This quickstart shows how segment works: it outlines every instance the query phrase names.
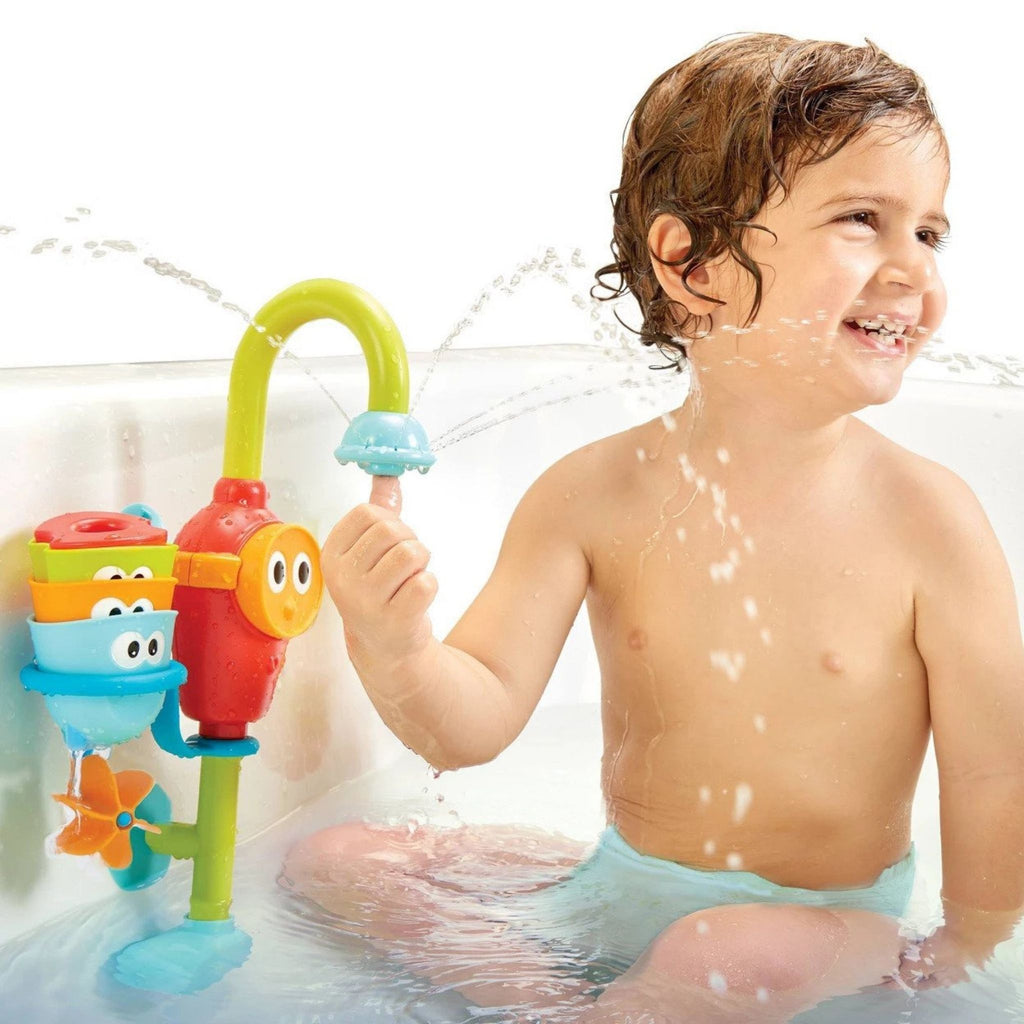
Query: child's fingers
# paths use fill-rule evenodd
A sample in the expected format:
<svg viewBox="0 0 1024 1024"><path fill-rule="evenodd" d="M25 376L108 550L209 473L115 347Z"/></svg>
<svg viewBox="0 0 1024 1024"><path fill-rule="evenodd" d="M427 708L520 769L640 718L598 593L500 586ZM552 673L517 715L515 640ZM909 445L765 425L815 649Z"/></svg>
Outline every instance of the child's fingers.
<svg viewBox="0 0 1024 1024"><path fill-rule="evenodd" d="M391 602L407 583L424 570L430 561L431 553L418 539L413 536L397 543L387 551L371 571L370 576L373 588L386 604Z"/></svg>
<svg viewBox="0 0 1024 1024"><path fill-rule="evenodd" d="M402 500L398 476L383 476L373 475L372 480L372 485L369 503L394 511L395 517L400 517L402 509Z"/></svg>
<svg viewBox="0 0 1024 1024"><path fill-rule="evenodd" d="M420 615L424 614L438 592L438 583L436 578L432 573L424 571L418 571L408 578L397 591L391 600L390 604L399 614L410 615Z"/></svg>

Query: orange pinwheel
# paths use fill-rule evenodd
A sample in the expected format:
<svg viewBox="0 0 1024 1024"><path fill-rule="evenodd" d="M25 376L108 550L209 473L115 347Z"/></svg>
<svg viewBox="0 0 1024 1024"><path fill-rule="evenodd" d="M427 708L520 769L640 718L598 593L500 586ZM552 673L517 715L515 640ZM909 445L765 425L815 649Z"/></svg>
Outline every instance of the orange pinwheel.
<svg viewBox="0 0 1024 1024"><path fill-rule="evenodd" d="M156 833L161 831L156 825L136 819L133 812L153 787L154 781L150 775L139 770L127 770L113 773L104 757L95 754L84 757L81 765L80 798L54 793L54 799L72 809L76 816L56 837L57 849L70 854L85 855L98 852L109 867L121 869L130 866L132 857L129 833L132 826Z"/></svg>

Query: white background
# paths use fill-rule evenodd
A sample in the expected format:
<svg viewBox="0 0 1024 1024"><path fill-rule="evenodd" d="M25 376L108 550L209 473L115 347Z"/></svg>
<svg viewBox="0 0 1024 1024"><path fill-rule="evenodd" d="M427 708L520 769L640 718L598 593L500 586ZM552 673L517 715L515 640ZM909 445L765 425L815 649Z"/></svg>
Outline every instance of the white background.
<svg viewBox="0 0 1024 1024"><path fill-rule="evenodd" d="M17 230L0 236L0 366L231 357L245 325L237 313L143 264L151 256L192 274L250 313L287 285L310 277L333 276L362 286L387 307L411 351L436 348L492 279L553 245L566 259L579 246L591 273L609 257L611 190L618 185L621 136L633 106L656 75L718 36L739 31L769 31L862 44L864 35L923 75L952 147L952 181L945 205L954 229L939 262L950 293L944 351L1016 352L1016 331L1006 331L1019 276L1020 25L997 18L993 4L972 3L946 18L934 7L865 1L831 10L826 5L557 2L528 3L142 3L4 5L0 23L0 223ZM594 332L571 304L571 293L535 276L514 298L492 303L455 345L589 343ZM355 351L355 342L330 323L305 327L289 347L302 356ZM129 240L139 251L94 257L86 241ZM31 256L31 249L47 237L59 239L56 248ZM633 302L622 313L636 324ZM68 221L81 206L92 214Z"/></svg>

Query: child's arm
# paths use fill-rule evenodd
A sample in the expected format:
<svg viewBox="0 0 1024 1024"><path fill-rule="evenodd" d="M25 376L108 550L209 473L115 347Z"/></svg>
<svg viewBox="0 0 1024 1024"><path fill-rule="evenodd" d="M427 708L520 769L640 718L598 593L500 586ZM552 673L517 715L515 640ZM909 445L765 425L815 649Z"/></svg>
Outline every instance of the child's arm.
<svg viewBox="0 0 1024 1024"><path fill-rule="evenodd" d="M583 600L589 581L589 563L579 540L578 502L567 502L564 495L581 485L579 460L570 455L552 466L527 490L509 523L495 568L480 594L442 644L433 637L427 610L437 592L436 579L424 569L431 555L398 517L402 506L359 505L337 524L324 545L322 560L325 583L343 619L349 656L373 704L394 734L436 768L447 770L493 760L521 732L541 696ZM375 480L374 499L383 493L383 485Z"/></svg>
<svg viewBox="0 0 1024 1024"><path fill-rule="evenodd" d="M927 670L930 711L939 776L945 932L984 959L999 941L1008 937L1024 909L1024 654L1013 582L1004 554L980 503L967 484L951 471L930 462L933 474L917 497L915 523L924 542L915 599L915 640Z"/></svg>

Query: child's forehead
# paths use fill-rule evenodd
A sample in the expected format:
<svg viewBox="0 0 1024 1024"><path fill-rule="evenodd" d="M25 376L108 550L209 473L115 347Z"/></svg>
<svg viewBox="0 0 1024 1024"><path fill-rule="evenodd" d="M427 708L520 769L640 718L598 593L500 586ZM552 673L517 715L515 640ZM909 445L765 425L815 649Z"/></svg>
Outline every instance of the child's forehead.
<svg viewBox="0 0 1024 1024"><path fill-rule="evenodd" d="M786 204L804 206L809 202L825 203L876 197L886 200L884 204L896 207L918 203L922 194L937 201L944 197L949 177L949 163L941 138L931 130L912 134L881 126L872 126L860 136L850 141L824 161L803 164L791 178L788 199L784 201L780 190L773 205Z"/></svg>

